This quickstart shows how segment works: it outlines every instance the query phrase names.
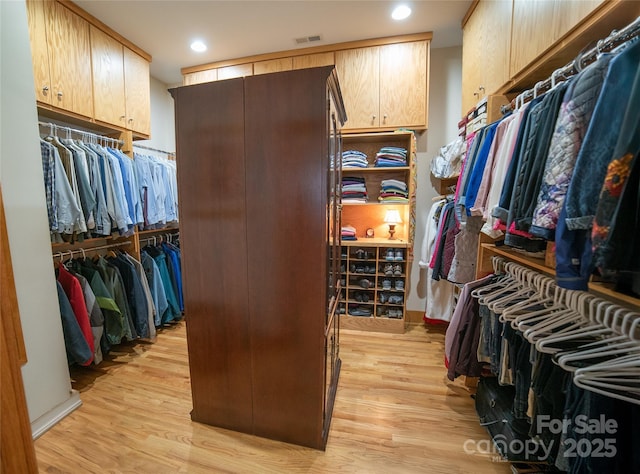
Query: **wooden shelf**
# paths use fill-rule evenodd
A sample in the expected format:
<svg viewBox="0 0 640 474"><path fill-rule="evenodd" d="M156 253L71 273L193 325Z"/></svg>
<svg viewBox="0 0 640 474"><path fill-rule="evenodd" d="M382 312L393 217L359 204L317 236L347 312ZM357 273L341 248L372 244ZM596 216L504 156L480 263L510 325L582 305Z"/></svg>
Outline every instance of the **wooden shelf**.
<svg viewBox="0 0 640 474"><path fill-rule="evenodd" d="M410 170L410 166L396 167L372 167L370 166L365 168L351 167L342 167L342 174L348 173L367 172L375 172L398 171L406 171Z"/></svg>
<svg viewBox="0 0 640 474"><path fill-rule="evenodd" d="M555 269L544 265L544 259L529 256L507 247L497 247L493 244L483 242L480 246L480 253L478 261L478 276L483 276L493 272L491 257L495 255L502 256L509 260L520 264L550 276L555 276ZM612 287L613 285L601 282L589 282L589 291L613 301L619 304L630 307L635 310L640 310L640 298L638 298L615 291Z"/></svg>

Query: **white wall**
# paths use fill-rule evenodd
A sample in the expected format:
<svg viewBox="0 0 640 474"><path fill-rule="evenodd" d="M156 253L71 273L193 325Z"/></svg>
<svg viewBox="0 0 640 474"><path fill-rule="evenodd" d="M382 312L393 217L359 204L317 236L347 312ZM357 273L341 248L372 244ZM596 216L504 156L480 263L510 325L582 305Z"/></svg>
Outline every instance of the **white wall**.
<svg viewBox="0 0 640 474"><path fill-rule="evenodd" d="M33 431L36 436L62 416L78 406L80 402L77 393L72 391L66 357L52 261L39 141L36 105L25 1L0 1L0 173L17 295L28 360L22 371L28 408Z"/></svg>
<svg viewBox="0 0 640 474"><path fill-rule="evenodd" d="M152 77L150 83L151 95L151 140L146 140L136 141L135 143L169 152L175 152L175 133L174 110L174 101L168 91L169 86Z"/></svg>
<svg viewBox="0 0 640 474"><path fill-rule="evenodd" d="M455 139L458 131L457 124L460 119L462 79L462 47L431 49L429 104L429 122L427 131L417 138L417 182L416 229L414 244L414 263L412 264L407 301L407 310L424 312L426 303L426 270L421 270L417 262L420 257L420 249L424 236L427 215L432 204L432 198L438 194L433 188L430 181L430 163L441 147Z"/></svg>

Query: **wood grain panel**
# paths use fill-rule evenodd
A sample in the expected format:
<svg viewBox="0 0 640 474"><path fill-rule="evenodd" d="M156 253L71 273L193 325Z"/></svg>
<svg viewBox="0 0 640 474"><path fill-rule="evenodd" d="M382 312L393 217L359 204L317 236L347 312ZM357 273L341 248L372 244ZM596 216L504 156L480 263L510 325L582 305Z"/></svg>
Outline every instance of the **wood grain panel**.
<svg viewBox="0 0 640 474"><path fill-rule="evenodd" d="M324 452L195 423L190 418L191 403L185 327L191 323L187 320L160 331L157 343L150 345L123 345L100 367L71 369L75 388L79 390L84 404L35 441L40 472L115 472L166 473L187 472L197 474L217 472L268 473L303 472L311 474L380 473L506 474L511 472L509 463L494 461L491 453L464 451L465 440L488 442L488 434L478 421L470 391L460 379L449 383L443 363L445 331L440 327L410 326L404 335L341 330L342 371L327 448Z"/></svg>
<svg viewBox="0 0 640 474"><path fill-rule="evenodd" d="M150 136L151 113L150 106L150 85L149 64L145 59L126 47L124 47L124 68L127 128L145 136Z"/></svg>
<svg viewBox="0 0 640 474"><path fill-rule="evenodd" d="M245 64L223 67L218 68L217 74L218 80L222 80L235 78L249 76L253 75L253 63Z"/></svg>
<svg viewBox="0 0 640 474"><path fill-rule="evenodd" d="M256 62L253 65L253 71L254 75L286 71L292 70L293 66L292 57L282 58L271 60Z"/></svg>
<svg viewBox="0 0 640 474"><path fill-rule="evenodd" d="M249 307L247 297L247 238L245 188L243 81L238 79L212 84L201 84L172 90L176 107L178 172L178 186L181 211L180 233L182 247L185 311L190 319L187 333L190 352L190 366L193 402L192 420L251 433L253 413L252 403Z"/></svg>
<svg viewBox="0 0 640 474"><path fill-rule="evenodd" d="M37 467L20 366L26 362L26 354L21 326L6 225L2 194L0 189L0 336L0 385L2 389L0 393L0 472L11 473L37 473Z"/></svg>
<svg viewBox="0 0 640 474"><path fill-rule="evenodd" d="M323 405L325 350L324 325L327 308L327 186L328 154L327 119L328 111L327 80L332 67L319 69L309 69L245 78L245 90L247 175L247 231L249 271L249 305L251 313L252 374L254 401L254 431L257 435L322 449Z"/></svg>
<svg viewBox="0 0 640 474"><path fill-rule="evenodd" d="M326 66L335 64L334 51L318 53L293 57L293 69L299 69L317 67Z"/></svg>
<svg viewBox="0 0 640 474"><path fill-rule="evenodd" d="M49 14L45 10L52 8L50 2L46 2L34 0L27 0L26 4L27 8L28 23L30 38L36 100L52 105L52 97L46 29L46 19Z"/></svg>
<svg viewBox="0 0 640 474"><path fill-rule="evenodd" d="M552 26L552 35L555 42L563 36L582 21L601 4L605 1L603 0L555 0L554 5L554 14Z"/></svg>
<svg viewBox="0 0 640 474"><path fill-rule="evenodd" d="M123 127L126 125L126 118L123 45L116 40L110 37L91 24L90 29L91 51L93 74L93 85L94 115L95 119Z"/></svg>
<svg viewBox="0 0 640 474"><path fill-rule="evenodd" d="M335 52L335 64L341 87L343 98L348 119L344 129L365 128L377 127L380 122L379 97L380 92L379 59L379 47L360 48Z"/></svg>
<svg viewBox="0 0 640 474"><path fill-rule="evenodd" d="M478 67L484 71L482 82L478 85L484 87L480 92L480 97L494 94L501 86L507 82L510 76L510 63L512 16L512 2L498 1L496 2L486 2L490 10L482 17L484 32L480 46L483 50Z"/></svg>
<svg viewBox="0 0 640 474"><path fill-rule="evenodd" d="M183 85L189 85L198 84L202 83L215 81L218 79L217 74L217 69L213 68L208 70L200 71L184 75L183 80Z"/></svg>
<svg viewBox="0 0 640 474"><path fill-rule="evenodd" d="M47 22L47 34L52 90L52 105L89 117L93 116L92 81L92 74L89 23L56 1L51 3L51 13Z"/></svg>
<svg viewBox="0 0 640 474"><path fill-rule="evenodd" d="M485 70L481 60L484 56L484 18L488 14L487 5L491 2L480 1L466 23L463 30L462 67L462 106L461 115L465 116L469 111L479 101L479 87L484 84ZM497 33L503 40L505 36L501 33Z"/></svg>
<svg viewBox="0 0 640 474"><path fill-rule="evenodd" d="M423 40L418 42L393 44L380 47L380 126L385 127L406 127L411 128L424 127L427 122L426 106L427 102L427 66L428 42Z"/></svg>

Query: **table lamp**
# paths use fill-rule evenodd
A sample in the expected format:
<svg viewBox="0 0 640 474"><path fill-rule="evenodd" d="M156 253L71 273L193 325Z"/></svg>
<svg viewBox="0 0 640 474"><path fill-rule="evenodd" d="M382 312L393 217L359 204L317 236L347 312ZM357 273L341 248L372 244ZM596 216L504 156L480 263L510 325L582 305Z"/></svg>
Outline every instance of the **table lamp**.
<svg viewBox="0 0 640 474"><path fill-rule="evenodd" d="M395 225L402 223L398 210L393 209L391 210L387 210L384 220L385 223L389 224L389 240L395 240L394 234L395 232Z"/></svg>

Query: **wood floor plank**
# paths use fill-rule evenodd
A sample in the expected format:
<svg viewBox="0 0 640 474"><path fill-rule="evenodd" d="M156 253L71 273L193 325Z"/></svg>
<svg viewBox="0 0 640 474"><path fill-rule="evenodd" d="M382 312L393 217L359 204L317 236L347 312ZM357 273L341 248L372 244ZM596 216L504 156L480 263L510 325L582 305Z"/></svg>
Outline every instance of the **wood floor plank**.
<svg viewBox="0 0 640 474"><path fill-rule="evenodd" d="M40 473L134 473L138 474L209 473L338 473L395 474L430 473L509 473L509 464L495 461L493 452L464 453L465 441L475 442L488 439L486 431L479 425L470 394L461 381L448 382L443 362L444 330L416 325L401 335L343 330L340 342L342 369L326 452L313 450L192 422L189 415L192 407L189 377L185 322L161 330L155 343L128 343L117 347L99 367L72 368L73 386L80 391L83 405L38 439L35 444Z"/></svg>

